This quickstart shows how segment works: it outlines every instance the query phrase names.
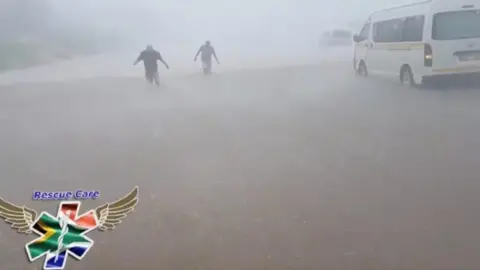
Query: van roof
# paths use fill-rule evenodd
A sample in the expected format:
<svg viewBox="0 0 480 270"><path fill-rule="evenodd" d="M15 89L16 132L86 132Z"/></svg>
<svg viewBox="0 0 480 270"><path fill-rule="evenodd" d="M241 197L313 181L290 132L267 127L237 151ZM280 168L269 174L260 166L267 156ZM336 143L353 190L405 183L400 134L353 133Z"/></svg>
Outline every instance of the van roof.
<svg viewBox="0 0 480 270"><path fill-rule="evenodd" d="M421 5L433 2L433 0L423 0L425 1L416 2L409 4L398 6L393 7L380 10L377 11L372 14L372 15L376 13L386 11L393 10L401 8L409 7L412 6Z"/></svg>
<svg viewBox="0 0 480 270"><path fill-rule="evenodd" d="M425 1L414 2L414 3L398 6L387 8L373 12L368 18L369 21L373 16L374 16L379 13L387 12L390 11L394 11L398 9L409 8L414 8L417 6L419 6L429 4L435 1L436 0L423 0Z"/></svg>

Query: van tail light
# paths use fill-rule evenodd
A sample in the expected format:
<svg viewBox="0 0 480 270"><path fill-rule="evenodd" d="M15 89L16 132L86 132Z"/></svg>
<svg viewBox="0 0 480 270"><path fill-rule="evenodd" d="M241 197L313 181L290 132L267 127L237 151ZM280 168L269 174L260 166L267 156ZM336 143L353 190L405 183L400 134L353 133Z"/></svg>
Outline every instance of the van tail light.
<svg viewBox="0 0 480 270"><path fill-rule="evenodd" d="M427 67L432 67L433 63L433 53L432 48L430 44L426 43L424 46L424 66Z"/></svg>

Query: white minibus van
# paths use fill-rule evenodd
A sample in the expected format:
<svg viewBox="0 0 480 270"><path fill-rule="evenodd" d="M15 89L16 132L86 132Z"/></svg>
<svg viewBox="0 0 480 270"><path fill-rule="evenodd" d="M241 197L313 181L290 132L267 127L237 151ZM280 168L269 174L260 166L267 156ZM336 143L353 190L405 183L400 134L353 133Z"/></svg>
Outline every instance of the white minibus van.
<svg viewBox="0 0 480 270"><path fill-rule="evenodd" d="M440 76L459 74L471 74L475 76L480 76L480 0L429 0L421 2L375 12L369 17L360 33L354 36L355 45L354 54L354 67L357 74L364 76L371 74L389 76L398 80L403 84L413 86L425 83L431 79Z"/></svg>

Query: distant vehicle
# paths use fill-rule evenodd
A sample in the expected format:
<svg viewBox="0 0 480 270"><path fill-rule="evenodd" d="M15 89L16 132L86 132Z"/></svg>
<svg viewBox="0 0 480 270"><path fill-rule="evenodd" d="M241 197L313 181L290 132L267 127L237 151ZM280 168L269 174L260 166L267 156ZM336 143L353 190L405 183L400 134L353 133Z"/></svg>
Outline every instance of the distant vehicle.
<svg viewBox="0 0 480 270"><path fill-rule="evenodd" d="M320 44L319 42L320 47L329 46L351 46L352 44L352 38L353 34L352 31L348 30L340 29L336 29L331 31L327 31L323 33L320 39Z"/></svg>
<svg viewBox="0 0 480 270"><path fill-rule="evenodd" d="M384 75L399 79L402 84L413 86L425 83L434 78L456 74L471 74L475 76L480 76L480 0L431 0L374 12L370 17L359 34L354 36L355 46L353 63L356 73L363 76L370 74Z"/></svg>

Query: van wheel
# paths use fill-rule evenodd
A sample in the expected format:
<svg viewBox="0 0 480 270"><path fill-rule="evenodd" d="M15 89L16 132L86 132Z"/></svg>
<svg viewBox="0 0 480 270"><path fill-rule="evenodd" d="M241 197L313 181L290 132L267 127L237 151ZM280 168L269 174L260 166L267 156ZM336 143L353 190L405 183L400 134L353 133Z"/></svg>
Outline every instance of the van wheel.
<svg viewBox="0 0 480 270"><path fill-rule="evenodd" d="M413 74L410 67L408 66L403 66L400 73L400 83L405 86L412 87L416 87L414 79Z"/></svg>
<svg viewBox="0 0 480 270"><path fill-rule="evenodd" d="M366 77L368 76L368 70L366 65L364 61L361 61L359 64L359 66L357 70L357 73L359 76Z"/></svg>

